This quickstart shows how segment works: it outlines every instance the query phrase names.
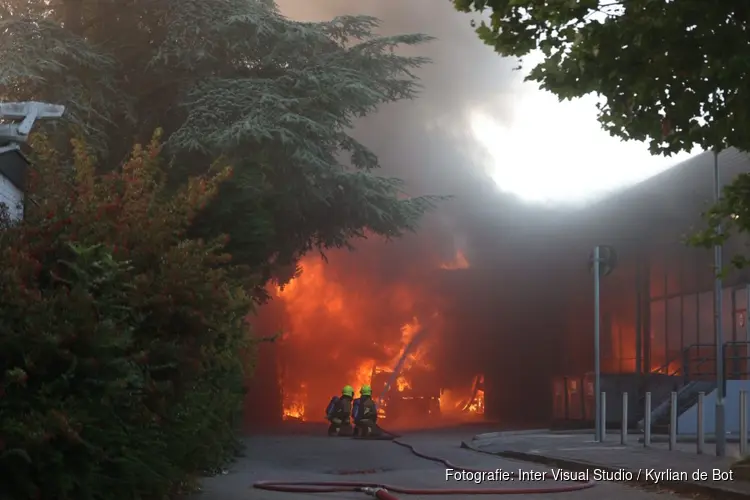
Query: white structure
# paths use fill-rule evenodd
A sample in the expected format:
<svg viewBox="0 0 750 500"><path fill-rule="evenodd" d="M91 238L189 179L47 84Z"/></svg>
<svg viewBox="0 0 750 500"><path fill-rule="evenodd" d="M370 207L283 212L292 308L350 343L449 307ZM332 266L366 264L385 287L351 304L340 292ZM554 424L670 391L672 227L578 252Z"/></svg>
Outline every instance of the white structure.
<svg viewBox="0 0 750 500"><path fill-rule="evenodd" d="M36 102L17 102L13 103L0 103L0 119L12 121L0 125L0 202L8 208L13 218L17 220L23 218L24 197L27 174L29 163L20 150L20 144L25 143L36 120L41 119L55 119L61 117L65 110L65 106Z"/></svg>
<svg viewBox="0 0 750 500"><path fill-rule="evenodd" d="M0 203L7 207L13 219L17 220L22 218L23 216L24 191L22 190L22 186L17 186L3 171L0 167ZM6 153L0 153L0 157L4 157ZM3 162L5 162L5 158L3 158Z"/></svg>

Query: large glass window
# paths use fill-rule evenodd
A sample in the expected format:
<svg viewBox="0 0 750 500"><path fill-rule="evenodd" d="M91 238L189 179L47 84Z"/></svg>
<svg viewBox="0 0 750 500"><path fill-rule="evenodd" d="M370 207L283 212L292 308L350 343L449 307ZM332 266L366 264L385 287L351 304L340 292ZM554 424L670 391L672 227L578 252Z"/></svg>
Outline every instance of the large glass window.
<svg viewBox="0 0 750 500"><path fill-rule="evenodd" d="M669 299L667 303L667 330L666 339L667 361L672 361L679 358L683 348L682 341L682 330L681 297L675 297Z"/></svg>
<svg viewBox="0 0 750 500"><path fill-rule="evenodd" d="M698 343L697 304L698 297L697 293L683 296L682 315L683 333L683 348L687 348L691 345Z"/></svg>
<svg viewBox="0 0 750 500"><path fill-rule="evenodd" d="M715 343L713 310L714 312L713 303L713 292L702 292L699 297L699 324L698 339L700 344L708 344Z"/></svg>
<svg viewBox="0 0 750 500"><path fill-rule="evenodd" d="M732 340L733 326L734 322L732 297L733 293L731 288L724 288L722 295L722 324L725 342L728 342Z"/></svg>
<svg viewBox="0 0 750 500"><path fill-rule="evenodd" d="M683 268L681 276L682 278L682 284L683 292L696 292L698 289L698 284L696 266L700 254L697 253L695 249L686 249L682 259Z"/></svg>
<svg viewBox="0 0 750 500"><path fill-rule="evenodd" d="M649 286L650 292L650 297L654 298L663 297L665 294L665 270L663 257L660 253L656 253L650 260Z"/></svg>
<svg viewBox="0 0 750 500"><path fill-rule="evenodd" d="M666 276L666 282L667 286L666 293L668 295L676 295L682 293L681 284L681 265L683 257L681 249L679 249L665 262Z"/></svg>
<svg viewBox="0 0 750 500"><path fill-rule="evenodd" d="M735 301L734 304L735 309L734 314L735 319L734 326L734 338L738 341L743 342L747 341L747 292L746 287L738 289L734 292Z"/></svg>
<svg viewBox="0 0 750 500"><path fill-rule="evenodd" d="M650 326L651 334L651 370L661 368L667 362L666 355L665 308L665 304L664 300L656 300L651 302L651 322Z"/></svg>

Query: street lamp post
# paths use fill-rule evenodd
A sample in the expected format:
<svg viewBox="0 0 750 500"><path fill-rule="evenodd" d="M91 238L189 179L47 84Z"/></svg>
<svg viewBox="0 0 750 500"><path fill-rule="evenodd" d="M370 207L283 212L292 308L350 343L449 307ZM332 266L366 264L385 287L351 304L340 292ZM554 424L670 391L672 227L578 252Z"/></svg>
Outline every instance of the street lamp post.
<svg viewBox="0 0 750 500"><path fill-rule="evenodd" d="M603 413L601 393L600 337L600 286L601 278L610 274L617 264L617 255L613 247L605 245L598 245L594 249L590 257L590 267L594 277L594 401L595 441L602 442L604 437L604 430L606 423L602 417Z"/></svg>
<svg viewBox="0 0 750 500"><path fill-rule="evenodd" d="M721 275L722 267L722 246L718 241L714 246L714 264L715 270L714 291L715 295L714 312L716 343L716 374L717 390L715 413L716 455L723 458L726 454L726 446L724 389L725 385L724 374L724 346L722 312L722 279ZM720 202L721 192L718 158L718 151L714 151L714 165L713 169L714 179L714 198L716 203ZM722 233L721 225L717 225L716 230L718 236Z"/></svg>
<svg viewBox="0 0 750 500"><path fill-rule="evenodd" d="M603 442L602 426L606 424L602 422L601 393L600 352L600 247L596 246L594 250L593 261L594 287L594 391L595 425L595 442Z"/></svg>

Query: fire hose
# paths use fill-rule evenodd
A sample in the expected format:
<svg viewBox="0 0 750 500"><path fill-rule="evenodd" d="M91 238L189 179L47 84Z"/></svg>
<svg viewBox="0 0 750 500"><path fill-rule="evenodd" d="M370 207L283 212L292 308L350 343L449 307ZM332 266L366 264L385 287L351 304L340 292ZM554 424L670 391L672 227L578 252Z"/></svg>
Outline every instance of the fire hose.
<svg viewBox="0 0 750 500"><path fill-rule="evenodd" d="M519 488L414 488L380 483L336 481L317 482L313 481L268 481L254 482L253 488L269 491L296 493L316 493L359 492L367 494L380 500L400 500L391 493L400 493L408 495L521 495L563 493L578 491L590 488L597 484L592 481L580 481L567 484L545 487ZM391 433L387 433L392 442L407 449L416 456L445 466L456 471L491 474L496 472L459 466L446 459L421 452L415 446L400 440L400 436ZM516 474L511 472L508 477L516 478ZM364 440L369 438L358 438Z"/></svg>

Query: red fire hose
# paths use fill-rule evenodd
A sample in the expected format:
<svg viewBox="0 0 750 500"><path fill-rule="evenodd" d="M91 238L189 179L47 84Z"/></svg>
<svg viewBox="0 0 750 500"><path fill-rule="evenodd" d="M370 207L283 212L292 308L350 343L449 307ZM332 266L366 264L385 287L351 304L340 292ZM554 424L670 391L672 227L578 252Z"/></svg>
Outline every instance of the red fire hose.
<svg viewBox="0 0 750 500"><path fill-rule="evenodd" d="M400 500L390 492L412 495L519 495L572 492L590 488L597 484L592 481L584 481L554 486L527 488L486 488L478 489L468 488L448 489L434 488L430 489L418 488L409 488L401 486L375 483L334 481L330 482L284 481L259 481L253 484L254 488L269 491L303 493L361 492L382 500ZM408 449L418 457L444 465L448 468L459 471L476 472L495 472L457 466L446 459L426 454L417 450L414 446L394 438L394 443Z"/></svg>

